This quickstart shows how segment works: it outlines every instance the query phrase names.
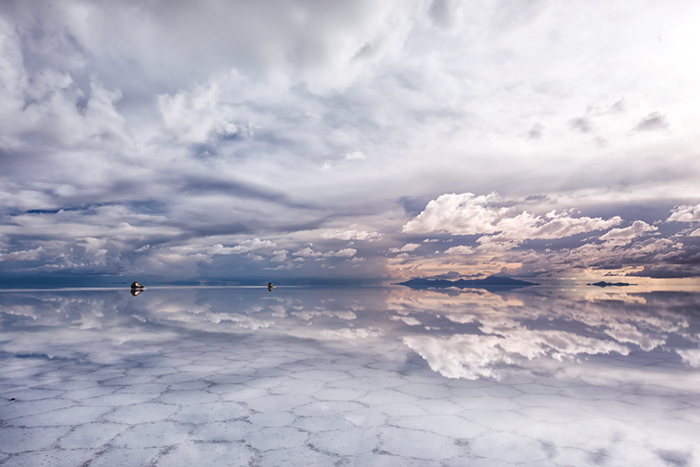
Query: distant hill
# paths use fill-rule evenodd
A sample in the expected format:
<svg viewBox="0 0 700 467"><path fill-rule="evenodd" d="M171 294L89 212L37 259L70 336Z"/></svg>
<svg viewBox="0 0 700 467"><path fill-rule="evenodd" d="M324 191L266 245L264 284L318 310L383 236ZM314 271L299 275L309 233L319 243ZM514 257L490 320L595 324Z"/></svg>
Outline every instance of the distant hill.
<svg viewBox="0 0 700 467"><path fill-rule="evenodd" d="M416 278L396 284L406 286L415 289L444 288L454 287L457 288L476 288L490 290L503 290L519 288L531 286L539 284L502 276L490 276L484 279L477 279L469 280L461 279L453 281L444 279Z"/></svg>
<svg viewBox="0 0 700 467"><path fill-rule="evenodd" d="M634 284L627 283L621 282L613 283L609 282L601 281L596 283L588 284L589 285L600 287L621 286L627 286L636 285Z"/></svg>

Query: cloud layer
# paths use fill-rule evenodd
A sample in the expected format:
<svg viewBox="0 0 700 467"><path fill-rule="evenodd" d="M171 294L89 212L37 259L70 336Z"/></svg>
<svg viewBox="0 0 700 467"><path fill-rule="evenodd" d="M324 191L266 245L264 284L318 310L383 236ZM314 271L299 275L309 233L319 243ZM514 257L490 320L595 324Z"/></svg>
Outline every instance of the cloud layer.
<svg viewBox="0 0 700 467"><path fill-rule="evenodd" d="M484 272L503 269L524 274L590 269L663 277L698 275L700 158L696 157L700 70L694 57L700 6L688 1L569 5L545 0L527 3L425 0L375 2L167 1L98 3L81 0L23 2L12 0L0 4L0 277L115 277L139 275L167 280L237 280L337 278L386 278L436 269L475 275L475 261Z"/></svg>

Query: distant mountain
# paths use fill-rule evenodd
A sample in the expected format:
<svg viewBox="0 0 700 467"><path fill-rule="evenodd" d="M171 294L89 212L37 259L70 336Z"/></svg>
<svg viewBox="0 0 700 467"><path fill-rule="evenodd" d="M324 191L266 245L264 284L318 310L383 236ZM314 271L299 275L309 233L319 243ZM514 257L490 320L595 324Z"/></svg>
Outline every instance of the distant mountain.
<svg viewBox="0 0 700 467"><path fill-rule="evenodd" d="M601 281L596 283L588 284L589 285L600 287L621 286L627 286L636 285L634 284L627 283L621 282L613 283L609 282Z"/></svg>
<svg viewBox="0 0 700 467"><path fill-rule="evenodd" d="M451 287L460 288L476 288L490 290L505 290L526 287L538 284L502 276L490 276L484 279L477 279L469 280L461 279L453 281L444 279L416 278L397 284L406 286L415 289L442 288L447 288Z"/></svg>

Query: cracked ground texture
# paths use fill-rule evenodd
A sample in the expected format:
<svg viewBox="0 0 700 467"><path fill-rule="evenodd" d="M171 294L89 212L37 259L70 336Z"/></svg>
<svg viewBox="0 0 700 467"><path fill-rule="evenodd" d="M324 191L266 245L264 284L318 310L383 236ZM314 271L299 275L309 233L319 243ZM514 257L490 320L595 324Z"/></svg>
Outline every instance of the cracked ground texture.
<svg viewBox="0 0 700 467"><path fill-rule="evenodd" d="M121 290L0 292L0 465L5 466L420 466L606 465L623 466L700 466L700 349L700 294L611 293L594 297L545 291L509 293L465 292L455 295L399 289L278 289L271 293L258 289L151 289L136 298Z"/></svg>

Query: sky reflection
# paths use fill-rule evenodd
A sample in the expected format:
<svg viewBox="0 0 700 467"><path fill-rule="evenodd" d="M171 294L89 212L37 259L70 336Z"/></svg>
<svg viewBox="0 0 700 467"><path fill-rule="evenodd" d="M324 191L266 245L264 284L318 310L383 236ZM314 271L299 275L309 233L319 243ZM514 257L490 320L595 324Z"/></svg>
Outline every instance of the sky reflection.
<svg viewBox="0 0 700 467"><path fill-rule="evenodd" d="M276 288L272 294L261 288L150 288L135 298L126 290L95 290L7 292L0 293L0 350L7 355L72 359L105 363L117 356L110 351L127 341L148 343L187 338L192 334L247 335L311 339L335 346L360 346L371 351L409 358L413 352L418 353L432 370L447 378L503 378L513 374L590 373L591 368L626 366L643 371L649 367L684 371L700 367L700 293L670 292L587 291L576 293L554 289L494 293L481 290L456 291L417 291L401 287L348 289L326 288Z"/></svg>

